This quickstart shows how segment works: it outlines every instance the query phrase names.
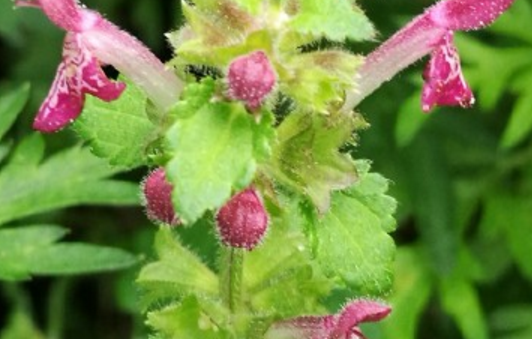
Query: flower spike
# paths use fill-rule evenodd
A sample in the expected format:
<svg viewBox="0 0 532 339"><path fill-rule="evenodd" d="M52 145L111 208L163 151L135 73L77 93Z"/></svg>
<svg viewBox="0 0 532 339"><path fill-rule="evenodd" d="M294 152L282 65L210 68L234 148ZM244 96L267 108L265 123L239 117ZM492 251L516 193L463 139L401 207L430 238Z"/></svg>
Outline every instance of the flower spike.
<svg viewBox="0 0 532 339"><path fill-rule="evenodd" d="M356 76L357 86L356 90L347 94L343 109L350 110L385 82L389 80L397 73L427 54L432 53L431 61L434 65L429 68L443 64L435 61L440 59L442 53L448 53L455 62L459 62L455 48L446 36L457 30L475 30L489 25L511 6L515 0L443 0L429 8L367 56L364 64ZM460 104L464 106L468 86L463 81L462 86L462 100L451 101L451 104ZM442 89L452 89L457 92L460 88L452 85L453 81ZM449 104L443 98L432 102L436 104ZM453 96L453 94L439 93L440 97ZM464 80L461 75L454 75L455 79ZM429 75L434 72L427 72L424 74ZM431 81L439 82L438 78ZM431 82L430 77L425 80ZM433 87L430 83L427 87Z"/></svg>
<svg viewBox="0 0 532 339"><path fill-rule="evenodd" d="M68 32L64 42L63 59L59 66L53 85L38 113L33 127L43 132L53 132L62 128L79 116L83 107L85 94L90 94L106 101L116 100L125 89L125 84L113 82L106 77L100 66L112 65L143 89L155 105L162 110L167 110L176 102L183 86L179 79L169 70L139 41L104 18L97 12L84 8L74 0L18 0L15 5L23 7L38 7L58 26Z"/></svg>

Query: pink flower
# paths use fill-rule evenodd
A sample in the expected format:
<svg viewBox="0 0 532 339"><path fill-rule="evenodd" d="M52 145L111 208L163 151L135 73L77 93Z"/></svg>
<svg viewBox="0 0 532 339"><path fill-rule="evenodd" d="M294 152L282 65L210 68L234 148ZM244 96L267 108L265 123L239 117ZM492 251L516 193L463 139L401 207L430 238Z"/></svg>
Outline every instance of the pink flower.
<svg viewBox="0 0 532 339"><path fill-rule="evenodd" d="M461 72L460 60L456 49L453 43L453 34L450 30L442 39L432 53L423 75L425 81L422 92L422 107L423 111L428 112L436 105L454 105L458 104L463 107L470 107L474 102L474 97Z"/></svg>
<svg viewBox="0 0 532 339"><path fill-rule="evenodd" d="M143 44L102 17L99 13L82 7L74 0L19 0L15 3L19 6L39 7L56 25L67 31L64 42L62 59L50 91L43 103L34 122L34 128L43 132L53 132L62 128L79 116L83 107L85 94L89 94L106 101L116 100L125 88L125 84L109 80L101 69L102 65L112 65L142 88L153 102L161 109L166 110L176 101L183 86L175 75L164 66Z"/></svg>
<svg viewBox="0 0 532 339"><path fill-rule="evenodd" d="M384 318L391 312L391 308L386 305L372 300L358 299L348 304L341 310L339 314L334 315L298 317L293 319L276 322L269 330L266 335L267 339L281 338L286 339L366 339L358 326L360 323L381 321Z"/></svg>
<svg viewBox="0 0 532 339"><path fill-rule="evenodd" d="M364 64L360 69L357 75L357 90L347 94L344 109L351 109L376 89L383 83L389 80L397 73L422 57L430 53L431 58L424 74L425 85L423 90L422 105L424 110L428 110L435 105L455 105L468 106L474 101L472 94L462 75L457 52L452 41L453 32L459 30L470 30L479 29L490 24L512 5L515 0L442 0L428 9L421 15L416 18L367 56Z"/></svg>
<svg viewBox="0 0 532 339"><path fill-rule="evenodd" d="M244 101L251 110L258 109L266 96L273 90L276 80L276 76L275 71L266 54L262 51L256 51L237 58L231 62L227 76L229 88L229 96L233 99Z"/></svg>

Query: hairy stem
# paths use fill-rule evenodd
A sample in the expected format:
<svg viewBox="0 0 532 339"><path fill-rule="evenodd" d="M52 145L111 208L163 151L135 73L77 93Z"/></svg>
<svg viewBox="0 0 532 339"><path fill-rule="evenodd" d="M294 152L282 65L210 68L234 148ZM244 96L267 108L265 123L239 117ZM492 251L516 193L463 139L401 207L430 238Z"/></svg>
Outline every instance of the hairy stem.
<svg viewBox="0 0 532 339"><path fill-rule="evenodd" d="M220 286L221 290L221 294L227 307L234 314L239 309L241 304L242 288L243 263L244 255L243 250L234 248L222 247L220 257L220 278L221 282Z"/></svg>

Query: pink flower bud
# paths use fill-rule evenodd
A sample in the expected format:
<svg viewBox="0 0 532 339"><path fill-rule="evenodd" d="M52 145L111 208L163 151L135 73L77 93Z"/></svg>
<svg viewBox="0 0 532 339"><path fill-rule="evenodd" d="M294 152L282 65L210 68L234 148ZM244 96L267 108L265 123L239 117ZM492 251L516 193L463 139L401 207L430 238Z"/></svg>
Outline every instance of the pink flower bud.
<svg viewBox="0 0 532 339"><path fill-rule="evenodd" d="M251 250L261 241L267 229L268 221L268 216L263 204L256 191L252 188L247 188L234 196L220 209L216 217L217 227L223 243L229 246Z"/></svg>
<svg viewBox="0 0 532 339"><path fill-rule="evenodd" d="M276 76L275 71L266 54L262 51L256 51L237 58L231 62L227 76L229 88L229 97L236 100L244 101L249 109L255 109L259 107L266 96L272 91L276 81Z"/></svg>
<svg viewBox="0 0 532 339"><path fill-rule="evenodd" d="M153 221L168 224L174 226L180 224L180 221L177 216L174 209L171 197L173 187L167 180L165 176L165 170L161 166L149 174L144 181L142 185L142 190L144 197L144 204L149 218Z"/></svg>

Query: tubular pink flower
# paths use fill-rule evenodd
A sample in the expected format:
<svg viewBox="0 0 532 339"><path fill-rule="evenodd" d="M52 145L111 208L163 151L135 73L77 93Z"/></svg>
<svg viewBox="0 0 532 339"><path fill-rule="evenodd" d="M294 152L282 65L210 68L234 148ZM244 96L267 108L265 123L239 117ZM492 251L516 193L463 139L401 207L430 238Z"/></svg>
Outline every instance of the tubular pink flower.
<svg viewBox="0 0 532 339"><path fill-rule="evenodd" d="M443 0L428 8L422 15L416 18L367 56L364 64L356 75L357 85L356 91L348 93L343 108L349 111L385 82L389 80L396 74L417 60L437 49L447 48L445 36L457 30L475 30L489 25L513 4L514 0ZM436 66L445 64L432 62ZM451 104L462 104L459 100Z"/></svg>
<svg viewBox="0 0 532 339"><path fill-rule="evenodd" d="M461 71L460 60L456 49L453 44L453 34L450 30L442 39L437 48L432 52L430 60L423 74L425 81L422 92L422 107L423 111L428 112L436 105L459 105L463 107L470 107L474 102L474 98L471 90L465 81Z"/></svg>
<svg viewBox="0 0 532 339"><path fill-rule="evenodd" d="M275 323L266 334L266 338L271 339L275 338L292 339L364 339L365 337L358 326L360 323L381 321L384 318L391 312L391 308L386 305L372 300L358 299L346 305L339 314L333 315L300 317Z"/></svg>
<svg viewBox="0 0 532 339"><path fill-rule="evenodd" d="M143 89L155 105L164 111L170 108L177 100L183 86L179 79L138 40L102 17L99 13L82 7L74 0L19 0L15 2L19 6L28 6L40 8L56 25L68 32L64 42L63 59L59 66L54 82L48 95L38 113L34 123L34 128L44 132L54 132L64 127L81 113L85 94L90 94L107 101L117 99L126 86L121 83L116 83L107 79L101 68L102 65L112 65Z"/></svg>

